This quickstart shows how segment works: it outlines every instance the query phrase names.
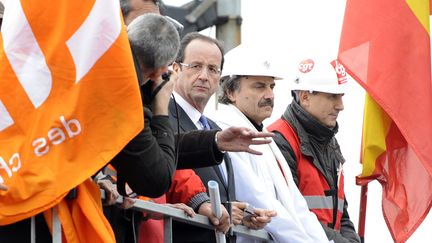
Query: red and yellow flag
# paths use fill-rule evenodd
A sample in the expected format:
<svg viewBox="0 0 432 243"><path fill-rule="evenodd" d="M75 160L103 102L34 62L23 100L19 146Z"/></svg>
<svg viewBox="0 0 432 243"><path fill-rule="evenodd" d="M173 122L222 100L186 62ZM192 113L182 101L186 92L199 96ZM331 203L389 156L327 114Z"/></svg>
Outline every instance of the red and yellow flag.
<svg viewBox="0 0 432 243"><path fill-rule="evenodd" d="M138 84L125 28L123 24L118 0L90 0L80 1L58 0L52 1L24 0L4 0L5 10L0 40L0 183L8 186L8 192L0 191L0 225L9 224L46 210L59 203L68 191L82 183L107 163L143 128L142 108Z"/></svg>
<svg viewBox="0 0 432 243"><path fill-rule="evenodd" d="M432 102L431 59L429 18L430 12L430 0L395 0L348 0L340 43L339 58L349 72L367 91L365 106L362 148L363 172L358 178L360 185L376 179L383 185L382 205L384 217L393 238L396 242L402 242L408 239L427 215L431 206L432 198Z"/></svg>

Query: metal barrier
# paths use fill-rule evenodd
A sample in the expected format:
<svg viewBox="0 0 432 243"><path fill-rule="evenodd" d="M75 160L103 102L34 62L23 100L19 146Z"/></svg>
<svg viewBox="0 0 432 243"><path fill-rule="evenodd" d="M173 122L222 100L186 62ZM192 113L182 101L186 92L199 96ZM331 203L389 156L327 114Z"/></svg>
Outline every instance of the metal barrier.
<svg viewBox="0 0 432 243"><path fill-rule="evenodd" d="M186 215L182 210L174 208L161 204L154 203L149 201L140 200L136 200L133 209L137 211L146 212L162 215L164 216L164 239L165 243L172 243L172 220L174 220L201 227L209 229L213 229L214 227L210 222L207 217L198 214L191 218ZM270 235L266 231L262 230L251 230L246 227L242 225L236 225L232 227L232 231L238 235L249 237L267 242L273 242Z"/></svg>

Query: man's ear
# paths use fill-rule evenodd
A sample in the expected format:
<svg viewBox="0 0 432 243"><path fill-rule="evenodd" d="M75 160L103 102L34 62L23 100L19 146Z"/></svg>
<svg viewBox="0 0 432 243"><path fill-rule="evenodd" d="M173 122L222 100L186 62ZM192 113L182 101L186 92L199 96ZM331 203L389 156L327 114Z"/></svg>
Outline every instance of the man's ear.
<svg viewBox="0 0 432 243"><path fill-rule="evenodd" d="M231 103L235 104L236 100L236 96L234 94L235 91L229 91L231 90L227 91L227 94L226 94L229 99L231 102Z"/></svg>
<svg viewBox="0 0 432 243"><path fill-rule="evenodd" d="M172 65L172 68L174 72L178 73L179 72L181 67L179 66L181 65L176 62L175 61Z"/></svg>
<svg viewBox="0 0 432 243"><path fill-rule="evenodd" d="M158 68L152 72L149 76L149 80L150 79L156 82L160 80L158 79L161 79L162 74L166 73L168 71L168 67L166 66Z"/></svg>
<svg viewBox="0 0 432 243"><path fill-rule="evenodd" d="M310 92L301 90L300 92L299 90L299 104L307 106L309 105L310 97L311 92L310 94Z"/></svg>

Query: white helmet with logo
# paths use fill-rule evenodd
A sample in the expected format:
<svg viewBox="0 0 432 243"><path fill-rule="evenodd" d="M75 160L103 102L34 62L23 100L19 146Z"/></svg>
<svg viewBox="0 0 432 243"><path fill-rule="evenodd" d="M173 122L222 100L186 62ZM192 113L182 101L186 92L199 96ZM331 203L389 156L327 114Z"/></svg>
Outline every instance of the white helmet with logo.
<svg viewBox="0 0 432 243"><path fill-rule="evenodd" d="M282 75L277 70L274 64L266 55L269 56L269 54L265 54L255 47L240 44L240 45L232 49L224 55L225 60L224 67L222 72L221 77L222 78L235 75L256 76L266 76L273 77L277 80L282 79Z"/></svg>
<svg viewBox="0 0 432 243"><path fill-rule="evenodd" d="M297 90L316 91L334 94L341 94L345 93L346 85L347 87L348 76L344 67L338 60L331 61L327 60L317 59L302 59L298 64L296 71L296 75L294 79L290 85L291 90Z"/></svg>

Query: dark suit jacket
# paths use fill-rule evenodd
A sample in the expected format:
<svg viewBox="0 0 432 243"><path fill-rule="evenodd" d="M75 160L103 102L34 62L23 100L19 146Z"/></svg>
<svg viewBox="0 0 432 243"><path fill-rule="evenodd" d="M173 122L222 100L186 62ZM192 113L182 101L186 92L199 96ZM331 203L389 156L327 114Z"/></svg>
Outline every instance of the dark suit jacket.
<svg viewBox="0 0 432 243"><path fill-rule="evenodd" d="M224 158L225 164L227 168L228 186L225 182L218 166L212 166L208 167L196 168L194 170L201 179L208 190L208 186L207 185L208 181L213 180L219 184L220 198L222 203L236 200L235 199L234 177L230 157L225 153ZM173 222L173 242L216 242L214 231L174 221ZM183 109L179 106L177 106L178 116L176 113L175 104L173 100L171 100L169 106L169 115L172 126L175 133L183 133L188 131L197 130L197 128ZM211 129L220 129L213 120L208 119ZM179 127L177 127L177 118L179 122ZM235 239L230 239L230 242L234 242Z"/></svg>

